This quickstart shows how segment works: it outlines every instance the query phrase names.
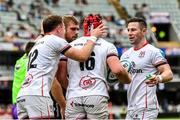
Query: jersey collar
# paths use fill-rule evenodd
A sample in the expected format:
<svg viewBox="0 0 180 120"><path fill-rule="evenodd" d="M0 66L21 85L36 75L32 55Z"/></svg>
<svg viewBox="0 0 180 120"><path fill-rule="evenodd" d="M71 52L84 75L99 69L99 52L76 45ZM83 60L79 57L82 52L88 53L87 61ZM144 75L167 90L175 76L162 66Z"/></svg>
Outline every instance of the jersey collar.
<svg viewBox="0 0 180 120"><path fill-rule="evenodd" d="M140 48L134 48L135 52L136 51L142 48L148 44L148 41L146 39L144 43Z"/></svg>

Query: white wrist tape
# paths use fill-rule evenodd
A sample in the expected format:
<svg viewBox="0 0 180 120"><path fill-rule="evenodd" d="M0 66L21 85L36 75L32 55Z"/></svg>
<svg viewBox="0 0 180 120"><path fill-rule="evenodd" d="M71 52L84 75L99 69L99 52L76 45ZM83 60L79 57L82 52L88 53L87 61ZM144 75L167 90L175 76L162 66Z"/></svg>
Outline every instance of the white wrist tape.
<svg viewBox="0 0 180 120"><path fill-rule="evenodd" d="M90 40L94 42L94 44L97 40L97 37L93 36L90 36L89 39Z"/></svg>
<svg viewBox="0 0 180 120"><path fill-rule="evenodd" d="M161 75L157 75L158 82L161 83L162 83L163 79Z"/></svg>

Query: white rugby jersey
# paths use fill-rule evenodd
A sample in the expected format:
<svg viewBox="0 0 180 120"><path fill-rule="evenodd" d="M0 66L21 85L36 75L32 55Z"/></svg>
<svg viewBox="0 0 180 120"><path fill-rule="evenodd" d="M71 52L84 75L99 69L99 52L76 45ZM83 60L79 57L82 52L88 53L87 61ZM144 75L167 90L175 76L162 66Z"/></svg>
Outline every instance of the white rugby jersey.
<svg viewBox="0 0 180 120"><path fill-rule="evenodd" d="M117 56L118 55L116 47L112 44L108 42L101 38L96 42L93 52L92 51L91 55L87 61L83 62L78 62L68 58L68 68L69 80L69 84L66 95L67 99L75 97L85 96L96 95L100 95L109 97L107 87L107 83L106 79L107 75L107 68L108 70L107 61L106 63L107 58L113 55L113 56ZM72 46L78 48L82 48L87 41L88 39L88 37L82 37L70 43L71 45Z"/></svg>
<svg viewBox="0 0 180 120"><path fill-rule="evenodd" d="M49 96L49 92L51 87L52 81L53 80L58 67L59 57L60 53L64 53L67 49L71 47L67 42L67 41L54 35L47 35L37 41L35 45L30 52L29 55L28 72L27 70L26 78L18 95L18 97L28 95L32 95Z"/></svg>
<svg viewBox="0 0 180 120"><path fill-rule="evenodd" d="M166 64L167 62L161 50L149 44L146 44L145 46L137 50L134 50L134 48L131 48L124 53L121 57L121 61L125 59L131 62L132 66L130 73L132 77L132 81L128 86L127 94L128 104L128 110L131 110L135 108L153 108L158 109L159 107L156 94L156 86L152 87L148 87L146 83L145 84L146 75L149 74L158 74L157 68L159 65Z"/></svg>

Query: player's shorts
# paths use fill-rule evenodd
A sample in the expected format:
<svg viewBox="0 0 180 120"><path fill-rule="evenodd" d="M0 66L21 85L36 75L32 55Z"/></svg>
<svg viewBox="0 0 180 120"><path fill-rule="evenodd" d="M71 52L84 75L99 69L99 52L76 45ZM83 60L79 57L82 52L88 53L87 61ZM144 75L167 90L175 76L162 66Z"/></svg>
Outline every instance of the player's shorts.
<svg viewBox="0 0 180 120"><path fill-rule="evenodd" d="M82 96L84 97L79 97L68 99L66 105L65 118L68 119L99 119L108 119L108 98L104 96Z"/></svg>
<svg viewBox="0 0 180 120"><path fill-rule="evenodd" d="M152 109L140 108L142 109L131 110L127 111L126 118L126 120L143 120L141 119L146 120L156 120L158 115L158 109Z"/></svg>
<svg viewBox="0 0 180 120"><path fill-rule="evenodd" d="M38 96L33 95L31 96L24 96L17 98L17 108L18 118L21 119L28 118L32 119L47 118L47 119L50 118L54 118L53 103L53 102L50 97Z"/></svg>

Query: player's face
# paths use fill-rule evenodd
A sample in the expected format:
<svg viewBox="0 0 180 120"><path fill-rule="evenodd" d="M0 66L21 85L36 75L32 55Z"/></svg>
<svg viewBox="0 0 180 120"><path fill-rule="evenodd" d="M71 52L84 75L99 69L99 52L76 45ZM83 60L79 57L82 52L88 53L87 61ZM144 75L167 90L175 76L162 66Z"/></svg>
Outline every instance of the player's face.
<svg viewBox="0 0 180 120"><path fill-rule="evenodd" d="M128 32L128 37L131 44L138 44L144 37L144 33L138 22L133 22L129 23L127 28Z"/></svg>
<svg viewBox="0 0 180 120"><path fill-rule="evenodd" d="M79 32L79 25L74 24L72 21L68 23L66 30L65 37L68 42L70 42L76 39L77 39Z"/></svg>

